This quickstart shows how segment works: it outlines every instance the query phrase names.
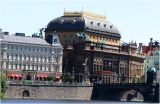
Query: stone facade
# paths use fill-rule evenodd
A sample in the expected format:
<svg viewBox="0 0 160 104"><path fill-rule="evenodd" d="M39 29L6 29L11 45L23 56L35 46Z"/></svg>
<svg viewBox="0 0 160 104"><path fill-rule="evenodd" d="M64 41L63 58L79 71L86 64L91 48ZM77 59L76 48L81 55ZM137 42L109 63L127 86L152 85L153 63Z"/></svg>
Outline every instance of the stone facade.
<svg viewBox="0 0 160 104"><path fill-rule="evenodd" d="M35 85L31 86L12 86L11 84L7 90L5 96L5 98L26 98L43 99L53 99L70 100L91 100L92 91L93 87L91 86L33 86ZM25 95L23 94L25 90L29 92L29 96L27 97L22 95Z"/></svg>

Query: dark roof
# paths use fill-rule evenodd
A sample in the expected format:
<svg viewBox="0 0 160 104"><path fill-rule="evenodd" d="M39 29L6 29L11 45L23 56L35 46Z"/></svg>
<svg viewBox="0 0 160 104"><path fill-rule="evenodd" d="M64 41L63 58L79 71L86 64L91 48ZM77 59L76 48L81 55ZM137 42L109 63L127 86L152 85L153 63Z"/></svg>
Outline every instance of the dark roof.
<svg viewBox="0 0 160 104"><path fill-rule="evenodd" d="M106 33L104 34L108 33L112 33L117 35L120 36L120 34L117 28L111 23L109 21L97 19L89 17L81 16L63 16L56 18L49 22L45 31L83 31L85 30L91 32Z"/></svg>
<svg viewBox="0 0 160 104"><path fill-rule="evenodd" d="M4 39L4 41L9 42L18 43L27 44L40 45L49 45L47 46L51 45L44 40L45 39L34 37L29 37L21 36L7 35L3 35Z"/></svg>
<svg viewBox="0 0 160 104"><path fill-rule="evenodd" d="M152 53L157 49L159 48L154 45L152 46L142 46L142 53L144 53L148 56L152 56Z"/></svg>
<svg viewBox="0 0 160 104"><path fill-rule="evenodd" d="M57 18L53 20L48 23L47 28L46 30L59 31L69 31L67 30L72 31L83 31L84 29L85 24L84 19L83 17L67 17L64 16ZM74 22L75 19L75 24Z"/></svg>

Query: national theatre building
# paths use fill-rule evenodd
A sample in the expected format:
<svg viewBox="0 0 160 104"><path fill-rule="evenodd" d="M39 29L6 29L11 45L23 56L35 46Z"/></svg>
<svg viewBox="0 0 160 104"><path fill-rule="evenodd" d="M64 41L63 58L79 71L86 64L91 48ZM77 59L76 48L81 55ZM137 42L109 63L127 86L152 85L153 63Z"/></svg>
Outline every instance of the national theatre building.
<svg viewBox="0 0 160 104"><path fill-rule="evenodd" d="M125 43L121 43L121 35L115 25L108 21L105 16L95 14L87 12L64 12L63 16L56 18L49 22L45 30L45 39L49 42L51 37L55 34L59 34L60 42L63 47L63 75L70 74L74 77L74 82L81 82L89 80L90 82L97 81L95 82L114 83L129 83L133 82L137 79L144 77L144 69L143 71L144 64L143 66L144 59L142 55L137 52L137 45L135 42Z"/></svg>

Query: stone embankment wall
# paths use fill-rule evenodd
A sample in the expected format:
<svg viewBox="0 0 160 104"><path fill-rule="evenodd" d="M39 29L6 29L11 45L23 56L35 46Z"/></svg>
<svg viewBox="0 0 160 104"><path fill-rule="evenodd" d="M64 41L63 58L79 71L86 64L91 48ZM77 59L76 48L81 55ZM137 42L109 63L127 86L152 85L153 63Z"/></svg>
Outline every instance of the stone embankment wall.
<svg viewBox="0 0 160 104"><path fill-rule="evenodd" d="M92 93L93 87L91 86L32 86L34 85L30 86L23 86L17 85L19 86L13 85L11 85L7 90L5 96L5 98L26 98L41 99L56 99L73 100L91 100ZM29 95L27 98L26 96L24 97L24 93L25 89L28 93L29 91Z"/></svg>

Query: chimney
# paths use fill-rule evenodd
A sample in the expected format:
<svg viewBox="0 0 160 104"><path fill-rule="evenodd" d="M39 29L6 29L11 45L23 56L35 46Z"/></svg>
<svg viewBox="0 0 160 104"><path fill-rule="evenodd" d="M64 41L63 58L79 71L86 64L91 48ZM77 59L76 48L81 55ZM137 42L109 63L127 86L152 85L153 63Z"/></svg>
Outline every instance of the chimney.
<svg viewBox="0 0 160 104"><path fill-rule="evenodd" d="M150 48L151 49L153 45L153 38L150 38L149 46Z"/></svg>
<svg viewBox="0 0 160 104"><path fill-rule="evenodd" d="M25 36L25 33L15 33L15 36Z"/></svg>
<svg viewBox="0 0 160 104"><path fill-rule="evenodd" d="M150 38L150 43L152 43L153 42L153 38Z"/></svg>
<svg viewBox="0 0 160 104"><path fill-rule="evenodd" d="M4 35L9 35L9 32L3 32Z"/></svg>
<svg viewBox="0 0 160 104"><path fill-rule="evenodd" d="M138 52L139 53L141 53L142 49L142 47L143 43L139 43Z"/></svg>
<svg viewBox="0 0 160 104"><path fill-rule="evenodd" d="M2 33L2 29L0 29L0 33Z"/></svg>
<svg viewBox="0 0 160 104"><path fill-rule="evenodd" d="M0 39L3 39L4 38L3 35L2 29L0 29Z"/></svg>

